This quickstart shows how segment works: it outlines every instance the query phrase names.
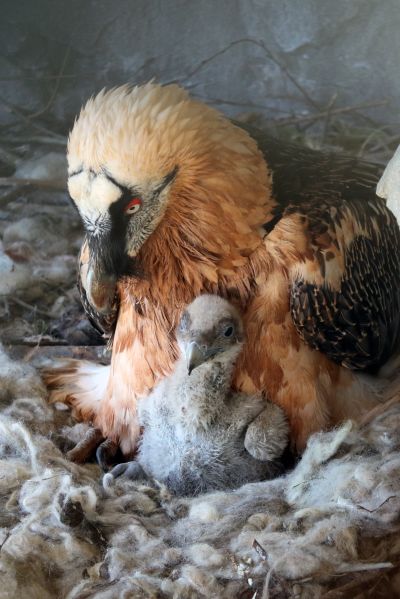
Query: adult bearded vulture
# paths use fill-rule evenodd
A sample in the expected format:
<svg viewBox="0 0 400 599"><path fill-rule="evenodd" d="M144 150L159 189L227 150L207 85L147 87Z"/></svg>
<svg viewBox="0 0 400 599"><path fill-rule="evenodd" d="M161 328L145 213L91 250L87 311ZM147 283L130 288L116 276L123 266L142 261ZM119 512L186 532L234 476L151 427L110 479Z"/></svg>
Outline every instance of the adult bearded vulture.
<svg viewBox="0 0 400 599"><path fill-rule="evenodd" d="M112 357L110 367L74 360L47 374L46 379L54 400L66 400L79 418L89 421L126 454L133 452L139 435L135 402L146 396L158 380L169 374L178 355L174 331L185 306L202 293L220 294L235 303L244 315L247 344L235 370L233 388L250 393L261 390L288 413L294 447L301 451L312 432L331 426L346 417L357 417L376 403L375 397L358 371L376 372L398 347L400 328L400 232L396 219L375 192L380 168L354 159L291 146L241 128L211 108L191 98L179 86L149 84L132 88L125 86L104 92L89 100L74 124L68 143L68 184L70 195L82 219L86 234L80 255L79 284L83 303L90 319L112 337Z"/></svg>

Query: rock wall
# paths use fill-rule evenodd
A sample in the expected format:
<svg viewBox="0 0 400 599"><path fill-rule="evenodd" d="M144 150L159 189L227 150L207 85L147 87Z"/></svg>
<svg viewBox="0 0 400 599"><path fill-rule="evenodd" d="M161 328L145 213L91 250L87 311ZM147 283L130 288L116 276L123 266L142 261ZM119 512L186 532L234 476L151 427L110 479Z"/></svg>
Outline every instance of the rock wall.
<svg viewBox="0 0 400 599"><path fill-rule="evenodd" d="M400 102L400 79L398 72L400 57L400 0L199 0L43 0L42 0L3 0L0 33L3 49L0 64L1 98L29 111L42 112L41 119L59 122L60 131L70 125L73 116L87 97L101 88L127 82L143 82L153 77L162 81L178 81L190 89L193 94L214 104L229 114L256 111L274 119L323 109L336 95L334 107L343 107L388 100L388 105L362 108L363 113L385 124L397 122ZM14 118L3 101L0 110L0 123L12 122Z"/></svg>

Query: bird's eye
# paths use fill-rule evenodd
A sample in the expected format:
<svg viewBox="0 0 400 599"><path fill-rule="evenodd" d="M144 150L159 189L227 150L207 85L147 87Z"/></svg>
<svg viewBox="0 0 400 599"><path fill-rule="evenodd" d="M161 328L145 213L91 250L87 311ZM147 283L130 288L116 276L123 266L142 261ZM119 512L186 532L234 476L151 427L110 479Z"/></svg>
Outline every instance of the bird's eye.
<svg viewBox="0 0 400 599"><path fill-rule="evenodd" d="M137 198L134 198L126 205L125 210L125 214L130 215L134 214L140 210L142 203L141 199L136 197Z"/></svg>
<svg viewBox="0 0 400 599"><path fill-rule="evenodd" d="M224 336L228 338L232 336L234 331L234 330L233 326L229 325L224 331Z"/></svg>

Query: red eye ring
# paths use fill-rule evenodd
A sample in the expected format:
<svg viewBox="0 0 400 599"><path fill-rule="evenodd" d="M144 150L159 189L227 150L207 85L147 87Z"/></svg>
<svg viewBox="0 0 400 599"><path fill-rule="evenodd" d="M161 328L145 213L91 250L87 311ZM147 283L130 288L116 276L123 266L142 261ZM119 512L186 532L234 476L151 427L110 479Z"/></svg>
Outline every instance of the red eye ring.
<svg viewBox="0 0 400 599"><path fill-rule="evenodd" d="M142 204L142 203L141 199L136 197L131 200L130 201L126 206L125 209L125 213L129 214L133 214L137 212L140 208Z"/></svg>

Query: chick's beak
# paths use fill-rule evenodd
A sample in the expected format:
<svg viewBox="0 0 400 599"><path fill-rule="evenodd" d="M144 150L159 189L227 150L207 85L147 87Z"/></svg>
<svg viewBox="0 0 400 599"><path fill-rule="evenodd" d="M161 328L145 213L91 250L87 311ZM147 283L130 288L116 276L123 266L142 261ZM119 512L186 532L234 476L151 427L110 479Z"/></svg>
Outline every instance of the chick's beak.
<svg viewBox="0 0 400 599"><path fill-rule="evenodd" d="M188 344L185 354L186 354L188 373L190 375L192 371L206 361L207 357L207 352L202 350L198 344L194 340Z"/></svg>

